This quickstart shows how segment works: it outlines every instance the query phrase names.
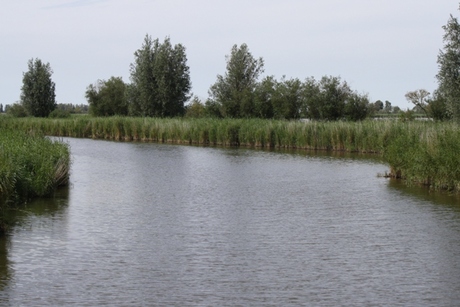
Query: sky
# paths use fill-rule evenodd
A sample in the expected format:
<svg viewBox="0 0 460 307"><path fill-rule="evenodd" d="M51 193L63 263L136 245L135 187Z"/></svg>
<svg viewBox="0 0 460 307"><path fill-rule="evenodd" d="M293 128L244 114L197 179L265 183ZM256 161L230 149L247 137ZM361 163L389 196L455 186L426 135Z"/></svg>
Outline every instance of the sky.
<svg viewBox="0 0 460 307"><path fill-rule="evenodd" d="M20 100L23 73L28 69L27 62L35 57L50 65L53 71L52 79L56 85L56 99L58 103L86 104L85 93L87 87L99 79L106 80L113 76L130 83L130 64L134 62L134 52L140 48L146 35L162 41L169 36L172 44L182 44L186 49L193 94L204 100L208 97L208 90L226 70L226 58L233 45L246 43L255 58L263 57L265 63L263 76L273 76L279 80L283 77L304 80L309 77L338 76L360 94L367 94L372 102L377 100L388 101L402 109L413 107L405 100L404 93L422 88L432 92L437 88L437 57L443 45L443 28L451 14L456 17L460 15L458 2L451 0L256 0L20 0L12 1L0 0L0 101L4 106Z"/></svg>

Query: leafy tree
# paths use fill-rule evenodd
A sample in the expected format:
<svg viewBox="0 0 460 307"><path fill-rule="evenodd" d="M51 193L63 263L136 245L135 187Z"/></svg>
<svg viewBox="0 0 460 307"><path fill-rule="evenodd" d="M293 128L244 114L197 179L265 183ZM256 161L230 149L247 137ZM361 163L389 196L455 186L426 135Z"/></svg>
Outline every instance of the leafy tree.
<svg viewBox="0 0 460 307"><path fill-rule="evenodd" d="M364 120L372 111L372 105L370 105L367 95L360 95L356 93L352 93L348 98L346 103L344 113L345 111L345 117L347 120L356 121Z"/></svg>
<svg viewBox="0 0 460 307"><path fill-rule="evenodd" d="M188 117L196 118L205 117L206 113L205 107L204 105L199 98L195 96L192 100L190 104L186 106L186 111L185 116Z"/></svg>
<svg viewBox="0 0 460 307"><path fill-rule="evenodd" d="M380 100L378 100L374 102L374 110L375 112L379 112L379 111L383 110L384 106L384 103Z"/></svg>
<svg viewBox="0 0 460 307"><path fill-rule="evenodd" d="M214 100L208 99L207 99L205 103L205 113L206 117L217 118L222 118L220 107Z"/></svg>
<svg viewBox="0 0 460 307"><path fill-rule="evenodd" d="M164 117L183 115L185 111L185 102L190 98L189 94L191 87L190 77L185 50L185 47L179 44L172 46L168 36L161 45L158 39L154 40L146 34L142 47L134 53L135 57L135 61L131 66L131 78L132 84L128 89L128 100L130 107L130 113L134 115Z"/></svg>
<svg viewBox="0 0 460 307"><path fill-rule="evenodd" d="M56 108L56 109L52 111L49 115L50 118L70 118L71 116L70 112L66 110Z"/></svg>
<svg viewBox="0 0 460 307"><path fill-rule="evenodd" d="M303 86L304 90L304 104L302 111L307 118L318 120L340 120L344 119L356 121L364 119L369 115L371 107L367 96L353 92L345 81L341 81L340 77L324 76L320 81L316 81L313 77L306 80Z"/></svg>
<svg viewBox="0 0 460 307"><path fill-rule="evenodd" d="M439 67L439 71L436 77L437 77L439 86L438 90L440 94L445 99L448 110L453 116L455 120L460 121L460 24L457 18L450 15L448 22L443 28L445 32L443 38L444 43L443 50L440 51L437 62Z"/></svg>
<svg viewBox="0 0 460 307"><path fill-rule="evenodd" d="M99 80L94 84L88 85L85 96L89 104L89 113L94 116L101 116L124 115L128 115L128 108L126 98L126 86L121 77L112 77L108 80Z"/></svg>
<svg viewBox="0 0 460 307"><path fill-rule="evenodd" d="M257 83L254 94L255 96L255 112L254 116L261 118L273 118L274 116L273 103L273 99L276 89L277 82L273 76L266 76L261 82Z"/></svg>
<svg viewBox="0 0 460 307"><path fill-rule="evenodd" d="M75 105L70 103L58 103L57 105L57 109L61 110L66 111L73 114L74 113L87 113L89 108L90 107L86 104Z"/></svg>
<svg viewBox="0 0 460 307"><path fill-rule="evenodd" d="M39 59L31 59L28 63L28 71L23 74L23 85L21 89L21 103L30 115L40 117L47 117L51 111L52 111L56 108L55 93L55 83L52 81L51 76L53 72L48 62L45 64Z"/></svg>
<svg viewBox="0 0 460 307"><path fill-rule="evenodd" d="M340 77L325 77L320 80L319 85L321 92L322 103L323 113L323 119L330 120L337 120L342 118L344 114L345 104L348 97L351 93L351 90L346 82L341 82Z"/></svg>
<svg viewBox="0 0 460 307"><path fill-rule="evenodd" d="M3 113L3 104L0 104L0 113Z"/></svg>
<svg viewBox="0 0 460 307"><path fill-rule="evenodd" d="M8 106L7 110L7 114L8 114L14 117L25 117L27 116L27 112L23 105L19 103L15 103L12 105Z"/></svg>
<svg viewBox="0 0 460 307"><path fill-rule="evenodd" d="M428 98L430 94L427 90L423 89L419 89L419 90L407 92L405 95L405 97L408 101L412 103L424 112L428 117L427 108L427 98Z"/></svg>
<svg viewBox="0 0 460 307"><path fill-rule="evenodd" d="M255 94L254 94L259 76L263 73L263 69L264 63L262 58L256 59L251 54L247 45L243 43L239 48L236 44L232 48L230 56L226 56L227 64L227 70L224 76L218 74L216 83L209 89L210 99L219 105L221 110L221 114L225 117L251 117L256 114L255 103Z"/></svg>
<svg viewBox="0 0 460 307"><path fill-rule="evenodd" d="M406 111L403 111L399 113L399 117L400 121L405 122L409 121L413 121L414 119L414 112L411 110L407 109Z"/></svg>
<svg viewBox="0 0 460 307"><path fill-rule="evenodd" d="M430 99L427 99L428 106L427 107L427 111L430 117L432 117L434 120L443 121L452 119L452 114L449 110L447 106L447 102L444 96L439 93L439 91L435 91Z"/></svg>
<svg viewBox="0 0 460 307"><path fill-rule="evenodd" d="M385 105L383 111L387 113L391 113L392 109L392 105L390 101L386 100L385 103Z"/></svg>
<svg viewBox="0 0 460 307"><path fill-rule="evenodd" d="M278 119L296 119L300 118L300 114L301 108L303 104L303 86L302 82L298 79L291 79L287 80L283 77L281 81L276 83L275 88L273 95L272 101L274 117Z"/></svg>
<svg viewBox="0 0 460 307"><path fill-rule="evenodd" d="M302 107L302 112L303 116L308 117L306 118L318 120L323 119L322 101L321 96L321 91L317 81L312 77L305 79L303 89L304 87L304 98L305 96L304 104Z"/></svg>

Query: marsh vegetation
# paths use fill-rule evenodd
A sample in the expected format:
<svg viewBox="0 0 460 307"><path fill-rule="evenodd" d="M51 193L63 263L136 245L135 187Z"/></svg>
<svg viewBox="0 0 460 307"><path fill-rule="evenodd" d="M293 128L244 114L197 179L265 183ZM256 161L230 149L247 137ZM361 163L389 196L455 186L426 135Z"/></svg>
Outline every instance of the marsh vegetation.
<svg viewBox="0 0 460 307"><path fill-rule="evenodd" d="M389 176L404 178L411 182L421 183L433 188L460 192L460 130L458 124L450 122L394 121L390 120L382 121L371 120L359 122L347 122L337 121L333 122L313 121L309 122L277 120L249 119L217 119L207 118L177 119L126 117L99 117L80 116L67 119L26 118L21 119L3 118L0 122L0 128L24 131L34 131L48 135L64 137L76 137L125 141L134 141L221 146L242 146L262 148L290 148L314 150L342 151L364 153L375 153L381 155L390 167Z"/></svg>
<svg viewBox="0 0 460 307"><path fill-rule="evenodd" d="M3 230L7 225L8 221L4 218L7 210L34 197L46 196L53 192L57 187L68 183L70 164L70 155L68 146L62 143L53 141L43 136L39 130L31 130L27 132L10 129L2 127L0 132L0 228Z"/></svg>

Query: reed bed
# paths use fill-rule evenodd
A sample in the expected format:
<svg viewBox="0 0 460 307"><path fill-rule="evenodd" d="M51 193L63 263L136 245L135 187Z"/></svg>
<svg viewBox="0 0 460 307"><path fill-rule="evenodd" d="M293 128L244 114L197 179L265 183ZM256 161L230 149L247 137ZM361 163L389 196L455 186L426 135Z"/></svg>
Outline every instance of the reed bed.
<svg viewBox="0 0 460 307"><path fill-rule="evenodd" d="M70 154L68 146L62 143L52 141L37 131L33 130L27 133L2 127L0 130L0 230L4 230L6 223L4 217L7 209L21 202L23 202L33 197L45 196L53 192L55 188L61 185L67 184L69 175L70 165Z"/></svg>
<svg viewBox="0 0 460 307"><path fill-rule="evenodd" d="M4 118L0 119L0 127L9 127L16 130L31 131L40 131L48 135L72 137L79 137L125 141L137 141L228 146L243 146L263 148L291 148L316 150L340 151L381 154L390 166L389 176L408 179L408 181L424 184L437 189L445 189L460 193L460 129L456 123L381 121L370 120L361 122L317 122L283 121L256 119L188 119L176 118L170 119L123 117L112 117L102 118L83 116L67 119L54 119L26 118L22 119Z"/></svg>
<svg viewBox="0 0 460 307"><path fill-rule="evenodd" d="M123 141L138 141L229 146L245 146L267 148L296 148L322 150L337 150L363 152L372 152L379 151L381 146L375 139L376 133L380 134L390 128L383 123L366 122L358 123L336 122L315 122L305 123L297 121L281 121L257 119L189 119L175 118L171 119L126 117L98 117L81 116L68 119L22 118L4 118L0 120L0 126L25 131L40 131L47 135L66 137L77 137Z"/></svg>

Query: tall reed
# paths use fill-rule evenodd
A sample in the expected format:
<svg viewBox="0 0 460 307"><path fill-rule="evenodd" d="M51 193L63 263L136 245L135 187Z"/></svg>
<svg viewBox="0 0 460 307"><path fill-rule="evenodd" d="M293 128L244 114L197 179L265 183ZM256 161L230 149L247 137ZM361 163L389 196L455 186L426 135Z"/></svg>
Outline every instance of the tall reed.
<svg viewBox="0 0 460 307"><path fill-rule="evenodd" d="M68 146L62 143L56 142L44 137L38 130L31 130L27 133L2 127L0 130L0 230L4 228L5 223L4 216L5 211L12 206L33 197L49 195L57 186L67 184L69 176L70 164L70 154Z"/></svg>
<svg viewBox="0 0 460 307"><path fill-rule="evenodd" d="M389 164L391 176L406 178L410 181L425 184L435 188L440 188L460 192L460 137L459 126L453 123L417 122L404 122L388 120L371 120L360 122L311 122L252 119L187 119L175 118L169 119L121 117L99 118L84 116L67 119L48 119L28 118L22 119L0 118L0 127L9 127L13 129L27 131L41 131L47 135L98 138L117 140L165 142L172 143L235 146L245 146L265 148L288 148L356 152L371 152L381 154Z"/></svg>

